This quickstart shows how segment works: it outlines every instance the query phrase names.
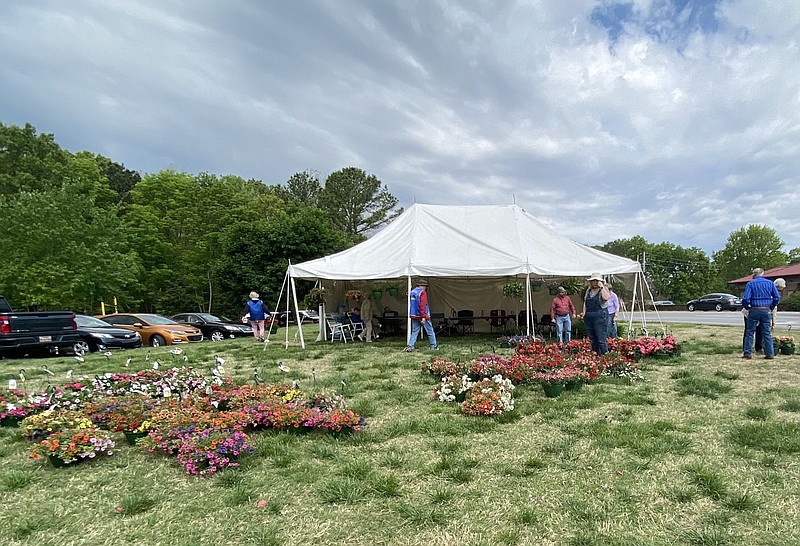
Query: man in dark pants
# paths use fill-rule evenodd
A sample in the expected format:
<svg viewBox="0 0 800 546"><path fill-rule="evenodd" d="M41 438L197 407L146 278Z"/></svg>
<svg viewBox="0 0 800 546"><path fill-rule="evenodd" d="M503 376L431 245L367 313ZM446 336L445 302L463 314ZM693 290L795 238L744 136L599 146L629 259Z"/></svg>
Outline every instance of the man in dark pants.
<svg viewBox="0 0 800 546"><path fill-rule="evenodd" d="M780 301L780 295L774 283L763 277L764 270L756 267L753 271L754 278L747 283L742 300L743 308L747 309L748 313L744 340L743 359L751 359L756 329L761 330L765 359L774 359L774 348L771 334L772 312Z"/></svg>

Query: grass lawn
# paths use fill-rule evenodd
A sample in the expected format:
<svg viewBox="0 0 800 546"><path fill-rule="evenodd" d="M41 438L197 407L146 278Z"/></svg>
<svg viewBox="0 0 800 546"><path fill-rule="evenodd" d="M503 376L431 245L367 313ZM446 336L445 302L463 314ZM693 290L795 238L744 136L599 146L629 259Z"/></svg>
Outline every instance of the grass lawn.
<svg viewBox="0 0 800 546"><path fill-rule="evenodd" d="M306 350L274 338L266 350L248 338L187 346L189 364L209 375L216 354L224 358L226 373L242 384L251 381L255 370L267 382L296 379L303 390L343 390L351 409L366 416L370 426L349 438L334 438L323 433L256 432L254 454L242 459L242 466L207 478L186 475L174 459L151 454L118 438L114 456L57 469L28 458L28 444L16 428L0 428L0 545L142 544L201 545L501 545L800 545L800 355L740 360L741 328L675 325L668 328L684 345L680 358L641 361L643 381L602 380L554 399L545 398L540 387L524 385L515 389L516 410L494 419L461 416L456 405L433 401L434 378L420 373L421 362L436 355L461 362L495 349L492 337L443 338L441 351L431 353L422 339L416 353L403 353L404 339L352 344L309 343ZM153 357L166 367L173 363L168 348L152 349L151 362L145 362L146 348L106 357L93 353L80 365L71 357L1 361L4 382L25 367L28 389L65 382L68 368L77 377L124 370L127 357L133 357L128 371L150 368ZM290 368L289 374L278 370L279 361ZM45 364L55 377L40 368Z"/></svg>

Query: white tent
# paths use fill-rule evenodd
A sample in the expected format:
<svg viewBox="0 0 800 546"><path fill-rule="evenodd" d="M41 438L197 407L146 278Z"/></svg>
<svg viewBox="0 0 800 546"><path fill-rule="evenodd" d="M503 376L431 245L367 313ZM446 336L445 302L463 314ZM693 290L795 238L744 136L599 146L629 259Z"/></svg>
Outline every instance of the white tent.
<svg viewBox="0 0 800 546"><path fill-rule="evenodd" d="M326 287L343 294L346 287L368 290L371 281L405 278L408 291L415 276L426 277L431 285L431 312L436 307L448 315L462 308L476 309L476 315L496 305L502 284L515 279L580 277L596 273L607 275L637 274L642 270L638 262L600 251L573 241L547 227L516 205L448 206L415 204L373 237L347 250L315 260L289 266L287 274L290 279L321 280ZM405 313L407 292L400 299L388 301L389 305ZM526 297L529 307L545 305L549 310L549 298L538 303L528 289Z"/></svg>

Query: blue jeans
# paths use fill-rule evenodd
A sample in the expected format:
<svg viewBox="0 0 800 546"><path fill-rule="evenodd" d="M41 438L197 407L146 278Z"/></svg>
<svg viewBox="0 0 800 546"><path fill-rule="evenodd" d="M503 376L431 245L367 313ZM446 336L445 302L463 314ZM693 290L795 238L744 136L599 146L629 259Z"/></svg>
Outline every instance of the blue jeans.
<svg viewBox="0 0 800 546"><path fill-rule="evenodd" d="M584 320L591 343L592 350L598 355L602 355L608 352L607 338L608 314L604 309L598 311L588 312L584 315Z"/></svg>
<svg viewBox="0 0 800 546"><path fill-rule="evenodd" d="M763 347L765 356L774 356L774 350L771 332L771 323L772 317L770 309L750 308L748 315L744 339L744 356L752 356L753 347L756 331L760 331L763 342Z"/></svg>
<svg viewBox="0 0 800 546"><path fill-rule="evenodd" d="M560 316L556 315L555 320L558 339L559 342L565 342L569 343L571 340L571 320L569 314L564 316Z"/></svg>
<svg viewBox="0 0 800 546"><path fill-rule="evenodd" d="M616 321L614 321L612 315L609 313L608 318L607 333L609 338L618 338L618 330Z"/></svg>
<svg viewBox="0 0 800 546"><path fill-rule="evenodd" d="M411 337L409 343L409 347L413 348L420 332L421 324L423 324L420 319L412 319L412 324ZM430 320L425 320L424 325L425 331L429 337L430 345L432 348L437 346L435 334L432 324Z"/></svg>

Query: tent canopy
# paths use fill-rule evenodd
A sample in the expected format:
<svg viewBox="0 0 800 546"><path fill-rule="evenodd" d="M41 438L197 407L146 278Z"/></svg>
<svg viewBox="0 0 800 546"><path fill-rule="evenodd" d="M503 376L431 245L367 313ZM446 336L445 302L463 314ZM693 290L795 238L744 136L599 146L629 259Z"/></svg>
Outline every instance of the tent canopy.
<svg viewBox="0 0 800 546"><path fill-rule="evenodd" d="M555 232L515 205L448 206L414 204L389 225L371 238L347 250L325 257L290 266L289 275L299 279L358 280L387 279L410 276L441 277L499 277L518 276L567 277L595 274L631 274L640 272L639 262L597 250L573 241Z"/></svg>

